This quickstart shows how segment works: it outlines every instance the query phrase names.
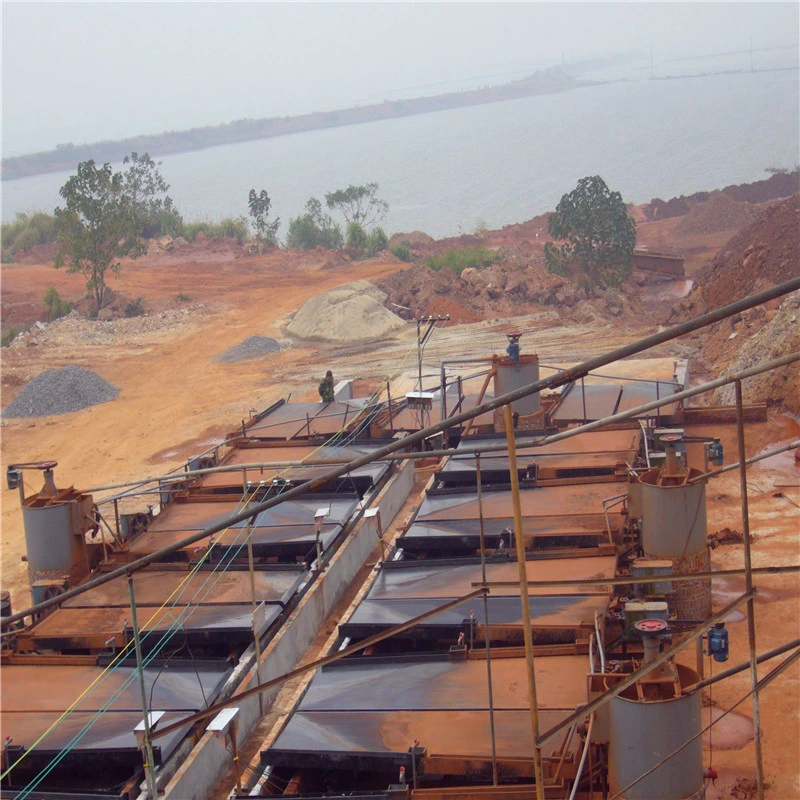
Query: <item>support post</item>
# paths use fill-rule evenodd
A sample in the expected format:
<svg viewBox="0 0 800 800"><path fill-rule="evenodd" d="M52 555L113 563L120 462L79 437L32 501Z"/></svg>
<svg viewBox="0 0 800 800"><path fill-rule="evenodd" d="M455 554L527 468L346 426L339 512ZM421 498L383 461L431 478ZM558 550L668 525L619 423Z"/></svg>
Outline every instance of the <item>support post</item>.
<svg viewBox="0 0 800 800"><path fill-rule="evenodd" d="M507 436L514 518L516 544L520 581L520 587L523 621L523 629L526 657L534 756L534 772L537 800L544 800L544 792L541 748L539 744L538 707L532 645L532 635L525 555L524 537L522 531L521 510L514 432L511 404L506 404L504 408L506 435Z"/></svg>
<svg viewBox="0 0 800 800"><path fill-rule="evenodd" d="M748 492L747 488L742 388L741 381L737 380L734 385L735 389L737 420L737 436L738 440L741 504L743 531L745 577L745 588L747 593L751 593L753 587L751 553L751 536L749 526ZM752 697L757 786L757 800L764 800L763 766L757 669L756 652L754 598L751 594L747 602L747 618Z"/></svg>
<svg viewBox="0 0 800 800"><path fill-rule="evenodd" d="M253 617L252 626L256 660L256 675L257 685L261 685L261 652L260 637L256 625L257 600L256 593L253 549L251 532L255 518L254 516L248 523L244 531L247 542L248 564L250 580L252 609ZM264 716L263 699L263 695L258 693L260 716Z"/></svg>
<svg viewBox="0 0 800 800"><path fill-rule="evenodd" d="M144 765L148 788L152 800L157 800L158 796L155 774L155 769L151 737L150 719L143 673L143 665L140 634L137 616L132 572L127 575L135 650L143 714L144 738L143 746L144 754Z"/></svg>
<svg viewBox="0 0 800 800"><path fill-rule="evenodd" d="M488 592L484 591L483 597L484 611L484 632L486 657L490 727L492 758L492 770L493 786L498 786L498 774L496 748L496 742L491 663L489 614L488 601ZM482 581L482 588L486 590L486 576L485 535L482 499L481 457L479 452L476 456L476 473L478 502Z"/></svg>

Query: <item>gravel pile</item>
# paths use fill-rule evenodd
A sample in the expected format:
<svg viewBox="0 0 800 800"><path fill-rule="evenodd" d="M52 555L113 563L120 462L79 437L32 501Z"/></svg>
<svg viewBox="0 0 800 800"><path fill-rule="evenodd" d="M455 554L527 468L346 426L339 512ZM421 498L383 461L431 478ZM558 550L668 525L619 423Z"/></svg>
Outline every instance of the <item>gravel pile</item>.
<svg viewBox="0 0 800 800"><path fill-rule="evenodd" d="M269 337L257 336L253 336L248 338L241 343L228 350L219 357L219 360L223 362L234 362L281 350L281 345L275 340Z"/></svg>
<svg viewBox="0 0 800 800"><path fill-rule="evenodd" d="M72 413L95 405L113 400L118 396L119 389L113 386L92 371L73 365L68 365L60 369L44 371L28 382L2 413L3 418L19 418L48 416Z"/></svg>

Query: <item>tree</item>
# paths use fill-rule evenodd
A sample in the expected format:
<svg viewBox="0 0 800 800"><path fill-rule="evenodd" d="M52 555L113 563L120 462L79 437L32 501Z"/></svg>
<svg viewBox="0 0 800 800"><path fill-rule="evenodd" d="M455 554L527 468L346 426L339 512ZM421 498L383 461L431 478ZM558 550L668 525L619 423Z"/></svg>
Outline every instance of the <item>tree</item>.
<svg viewBox="0 0 800 800"><path fill-rule="evenodd" d="M370 183L365 185L357 186L351 185L346 189L342 189L324 195L328 208L340 211L348 224L357 223L363 228L383 220L388 212L389 204L376 195L379 188L379 183Z"/></svg>
<svg viewBox="0 0 800 800"><path fill-rule="evenodd" d="M251 189L249 193L249 214L253 221L253 225L259 245L259 250L265 247L275 247L277 243L277 233L281 219L277 218L273 221L267 221L271 205L271 201L266 190L262 189L260 193L256 193L255 189Z"/></svg>
<svg viewBox="0 0 800 800"><path fill-rule="evenodd" d="M619 192L611 192L600 176L583 177L573 191L563 196L548 220L548 231L554 239L567 241L560 247L548 242L545 246L545 257L549 271L565 275L576 269L584 272L591 286L619 286L632 272L632 257L636 240L635 223L628 217L626 207Z"/></svg>
<svg viewBox="0 0 800 800"><path fill-rule="evenodd" d="M86 288L94 296L97 313L102 308L106 293L106 274L109 269L118 275L121 267L119 259L126 257L136 258L144 253L146 249L140 235L144 225L140 207L125 190L125 175L121 172L113 172L109 163L97 168L93 159L78 164L77 171L59 190L66 206L55 209L58 238L58 250L55 262L56 269L66 265L69 273L80 273L87 279Z"/></svg>
<svg viewBox="0 0 800 800"><path fill-rule="evenodd" d="M323 213L321 203L317 198L311 197L306 204L306 214L290 220L286 242L288 248L311 249L321 246L327 249L341 249L343 242L342 231L329 215Z"/></svg>
<svg viewBox="0 0 800 800"><path fill-rule="evenodd" d="M161 162L154 162L147 152L141 155L134 151L123 159L123 164L128 167L123 174L123 190L138 209L142 222L142 235L146 238L162 235L176 236L182 231L182 219L172 200L166 193L170 187L163 179L159 171Z"/></svg>

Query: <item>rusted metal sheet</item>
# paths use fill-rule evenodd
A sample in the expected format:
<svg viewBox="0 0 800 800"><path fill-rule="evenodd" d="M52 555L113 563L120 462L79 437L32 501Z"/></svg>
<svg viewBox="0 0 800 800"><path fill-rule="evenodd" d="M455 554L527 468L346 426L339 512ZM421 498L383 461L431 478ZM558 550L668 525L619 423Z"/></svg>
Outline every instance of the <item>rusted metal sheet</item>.
<svg viewBox="0 0 800 800"><path fill-rule="evenodd" d="M164 603L184 603L201 596L203 605L247 603L251 601L250 572L230 569L221 573L202 569L190 575L185 569L172 570L150 569L133 573L134 590L137 606L160 606ZM269 570L258 570L254 572L256 602L280 603L285 606L307 574L306 570L299 566ZM66 601L62 608L101 607L129 607L129 591L127 581L123 576Z"/></svg>
<svg viewBox="0 0 800 800"><path fill-rule="evenodd" d="M413 523L398 541L398 546L410 553L422 553L439 552L443 554L472 553L480 547L480 525L478 520L426 520ZM589 514L580 516L547 517L523 519L523 533L527 550L558 544L563 540L563 546L592 547L608 539L605 520L603 514ZM484 540L486 548L497 549L502 541L507 552L512 549L511 531L515 523L510 516L484 520ZM620 530L624 518L618 513L608 513L613 536Z"/></svg>
<svg viewBox="0 0 800 800"><path fill-rule="evenodd" d="M314 447L310 446L296 447L250 447L234 450L225 461L225 466L235 466L239 464L273 463L299 461L306 457L338 459L345 461L353 460L377 449L379 445L370 446ZM276 467L252 468L241 471L213 473L202 477L202 489L207 490L220 490L241 491L247 481L257 484L262 481L269 486L276 477L295 482L299 482L314 479L330 471L330 465L311 465L299 467ZM380 480L390 467L388 462L378 462L365 465L341 477L340 482L352 481L362 492Z"/></svg>
<svg viewBox="0 0 800 800"><path fill-rule="evenodd" d="M583 385L576 381L562 397L556 409L551 417L552 421L558 425L564 425L569 423L602 419L615 413L622 393L622 388L620 384Z"/></svg>
<svg viewBox="0 0 800 800"><path fill-rule="evenodd" d="M680 391L678 385L671 381L655 381L651 382L623 383L623 393L618 405L618 411L622 412L630 409L656 400L665 398ZM671 403L638 415L636 417L662 418L673 419L678 413L680 406L676 403Z"/></svg>
<svg viewBox="0 0 800 800"><path fill-rule="evenodd" d="M599 484L528 488L520 492L521 509L524 520L542 517L555 517L597 515L603 516L603 500L620 492L613 485ZM435 495L429 494L423 502L415 521L466 520L479 518L478 498L474 492ZM483 491L482 503L484 519L507 519L512 517L512 499L510 491Z"/></svg>
<svg viewBox="0 0 800 800"><path fill-rule="evenodd" d="M153 607L143 607L138 614L140 627L144 634L142 641L143 648L148 651L159 644L163 636L169 633L172 646L176 647L187 641L190 647L198 646L224 652L227 648L246 646L253 638L253 613L251 603L178 606L161 610ZM102 651L110 647L120 648L133 638L130 623L130 609L118 607L114 608L60 608L17 637L22 649L57 649ZM258 615L258 632L261 636L281 614L283 608L279 603L261 605Z"/></svg>
<svg viewBox="0 0 800 800"><path fill-rule="evenodd" d="M415 597L438 598L449 598L462 596L474 590L474 584L481 581L481 565L476 559L475 563L465 564L455 561L449 564L427 566L418 562L388 562L377 577L366 597L370 599L394 599ZM574 559L550 559L525 562L530 594L550 594L552 589L537 590L536 581L576 579L575 580L612 578L615 574L616 556L605 556ZM504 561L500 563L486 563L487 582L519 581L519 571L517 562ZM492 589L492 596L505 595L519 596L519 589ZM580 590L567 588L559 590L560 594L587 593L585 585ZM597 586L596 592L607 594L610 587Z"/></svg>
<svg viewBox="0 0 800 800"><path fill-rule="evenodd" d="M61 712L79 698L75 711L94 711L104 709L113 698L110 711L138 711L141 719L141 696L135 666L119 666L107 672L103 679L95 682L104 671L100 666L11 666L3 664L0 668L0 677L3 687L3 712ZM143 672L148 697L152 696L152 708L162 710L198 710L216 697L231 668L223 661L209 662L200 662L196 671L192 666L146 667ZM94 685L89 692L81 696L89 685Z"/></svg>
<svg viewBox="0 0 800 800"><path fill-rule="evenodd" d="M330 508L322 529L321 538L323 549L331 544L359 502L357 497L308 496L282 503L259 514L251 531L254 551L258 557L282 556L303 558L314 547L316 539L314 516L319 508ZM129 554L138 557L179 541L192 533L217 523L241 509L241 505L227 501L221 502L174 503L169 505L153 522L148 531L129 543ZM242 521L214 536L214 544L223 549L245 546L246 540L244 533L247 521ZM175 554L176 560L190 560L205 551L211 541L206 538ZM246 549L241 549L242 557L246 557Z"/></svg>
<svg viewBox="0 0 800 800"><path fill-rule="evenodd" d="M262 763L280 766L330 768L382 768L389 764L406 763L408 751L416 739L426 751L430 759L447 756L450 774L473 774L491 770L491 742L488 711L436 711L299 712L294 715L272 748L262 753ZM529 711L497 710L495 714L497 758L500 772L528 777L533 775L533 746ZM556 725L568 715L568 711L541 711L540 725ZM550 756L556 746L548 745L545 752Z"/></svg>
<svg viewBox="0 0 800 800"><path fill-rule="evenodd" d="M3 735L13 738L13 743L29 750L23 762L13 772L15 785L24 786L31 780L58 755L63 758L56 771L50 774L47 782L73 786L81 774L93 774L93 785L96 789L123 781L142 765L142 754L137 746L134 730L144 717L141 711L111 711L104 713L77 711L60 720L61 712L13 712L3 709L0 719ZM154 759L158 765L168 758L188 731L188 727L174 731L153 744ZM164 725L180 721L187 712L169 712L161 719ZM72 791L47 796L72 797ZM44 733L47 737L30 750Z"/></svg>
<svg viewBox="0 0 800 800"><path fill-rule="evenodd" d="M488 709L488 693L486 663L481 659L454 662L444 656L438 660L422 662L412 660L396 663L370 663L373 659L366 658L351 662L346 660L324 668L316 675L301 703L300 711L345 711L462 710ZM535 664L537 687L541 687L540 707L544 709L572 709L585 700L585 683L588 660L583 656L540 657ZM493 697L494 707L500 709L528 709L527 681L518 679L526 670L524 658L500 658L492 662Z"/></svg>
<svg viewBox="0 0 800 800"><path fill-rule="evenodd" d="M261 754L263 764L299 766L376 767L406 756L415 739L426 752L425 760L446 759L451 774L466 774L473 767L491 761L491 744L486 671L483 661L450 661L445 659L422 662L389 663L344 663L317 673L299 708L271 748ZM532 738L528 705L524 659L501 659L493 662L493 695L495 710L497 757L502 769L523 764L521 774L532 773ZM536 659L537 692L540 703L540 725L547 725L549 720L562 720L583 698L583 685L587 663L584 657L558 657ZM557 742L545 748L546 757L558 746Z"/></svg>
<svg viewBox="0 0 800 800"><path fill-rule="evenodd" d="M308 438L319 436L330 436L357 422L364 403L354 401L325 403L320 402L286 403L247 429L247 438L281 439Z"/></svg>
<svg viewBox="0 0 800 800"><path fill-rule="evenodd" d="M604 594L572 594L568 595L531 595L529 603L532 628L536 641L573 642L580 638L578 631L594 629L594 615L607 613L608 597ZM339 627L343 635L358 638L369 636L434 609L444 602L455 598L411 598L364 600L349 619ZM483 603L471 601L457 606L445 612L432 617L401 636L405 638L451 638L454 645L460 632L468 633L472 611L477 626L483 626L485 621ZM522 641L522 611L519 597L491 595L488 599L491 639L497 637L509 641Z"/></svg>

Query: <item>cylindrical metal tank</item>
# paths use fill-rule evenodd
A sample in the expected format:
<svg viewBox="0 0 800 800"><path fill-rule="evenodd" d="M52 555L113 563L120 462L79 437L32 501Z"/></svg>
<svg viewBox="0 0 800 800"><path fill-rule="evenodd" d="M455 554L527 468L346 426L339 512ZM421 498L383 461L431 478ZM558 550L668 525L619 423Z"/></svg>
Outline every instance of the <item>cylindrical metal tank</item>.
<svg viewBox="0 0 800 800"><path fill-rule="evenodd" d="M701 730L701 692L665 700L643 701L636 699L636 686L609 701L609 779L611 795L621 791ZM625 791L622 797L626 800L680 800L697 796L703 785L702 737L698 736L694 741L659 767ZM694 671L684 666L677 666L681 685L686 686L700 679Z"/></svg>
<svg viewBox="0 0 800 800"><path fill-rule="evenodd" d="M0 593L0 617L10 616L12 613L12 608L10 592L6 590L2 590Z"/></svg>
<svg viewBox="0 0 800 800"><path fill-rule="evenodd" d="M686 481L676 485L659 485L660 470L655 469L642 474L639 479L640 488L638 497L641 516L641 536L642 548L646 557L671 560L673 572L680 574L707 572L710 568L710 554L707 541L706 485L704 480L692 484L687 481L700 473L696 468L689 471ZM711 581L707 578L673 583L673 594L668 596L671 608L680 620L703 620L711 613Z"/></svg>
<svg viewBox="0 0 800 800"><path fill-rule="evenodd" d="M495 396L505 394L535 382L539 380L539 360L536 354L520 355L518 362L509 358L496 360L496 370L494 382L494 390ZM538 392L511 403L513 411L523 417L540 412L540 398Z"/></svg>
<svg viewBox="0 0 800 800"><path fill-rule="evenodd" d="M641 514L642 548L649 557L674 559L694 555L707 548L706 492L705 481L680 485L658 485L659 470L655 469L642 474L639 479L640 487L638 498ZM697 469L689 470L688 479L701 474Z"/></svg>
<svg viewBox="0 0 800 800"><path fill-rule="evenodd" d="M22 510L28 563L28 571L31 588L37 582L67 578L74 582L88 571L87 554L80 516L82 512L81 504L76 502L55 502L45 505L39 505L35 502L29 505L24 505Z"/></svg>

